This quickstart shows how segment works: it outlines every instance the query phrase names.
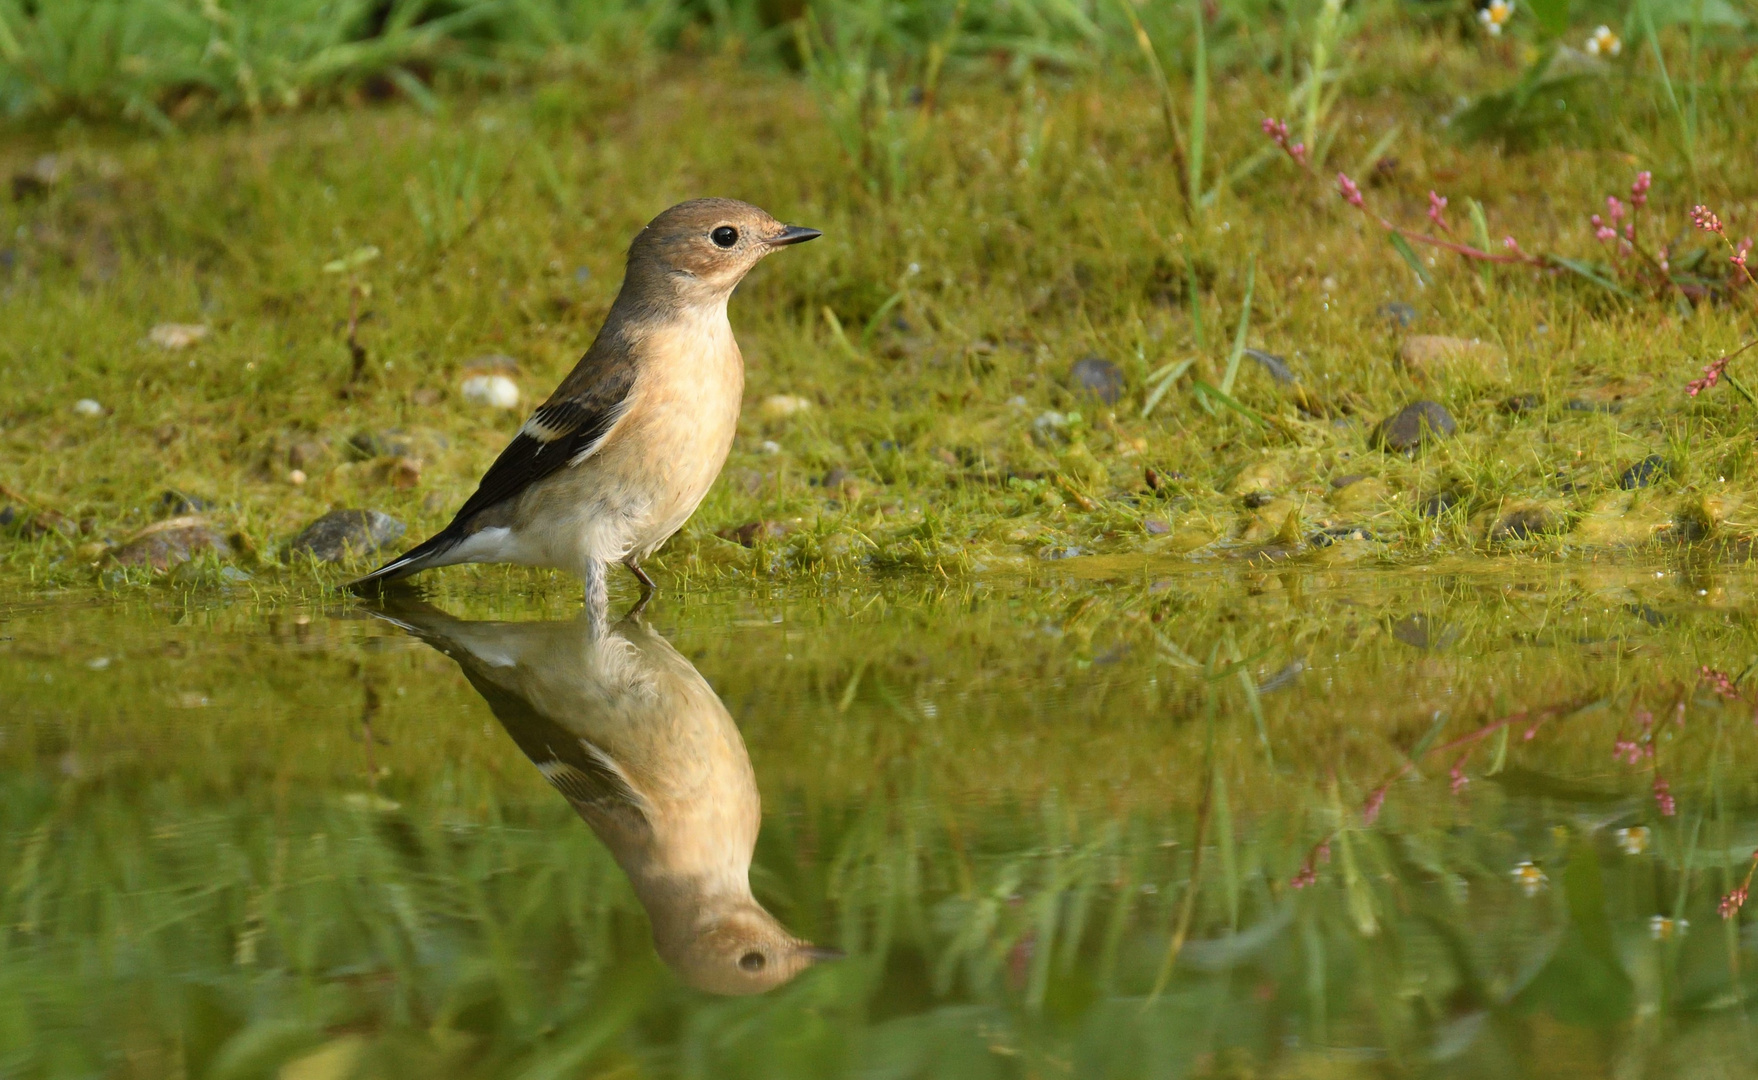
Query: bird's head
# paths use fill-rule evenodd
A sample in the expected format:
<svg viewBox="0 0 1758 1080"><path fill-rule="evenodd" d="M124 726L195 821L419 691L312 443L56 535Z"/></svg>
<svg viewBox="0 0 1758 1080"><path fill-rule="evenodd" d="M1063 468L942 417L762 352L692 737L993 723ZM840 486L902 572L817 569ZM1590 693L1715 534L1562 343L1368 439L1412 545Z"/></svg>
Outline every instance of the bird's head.
<svg viewBox="0 0 1758 1080"><path fill-rule="evenodd" d="M656 933L656 943L663 959L690 985L708 992L729 995L755 995L787 983L813 964L843 957L841 950L813 945L792 936L761 906L750 900L717 917L681 940L664 941Z"/></svg>
<svg viewBox="0 0 1758 1080"><path fill-rule="evenodd" d="M658 277L687 295L695 294L702 298L724 298L756 263L775 250L819 237L819 230L782 224L757 206L731 199L707 198L680 203L659 214L637 235L631 246L629 258L631 276Z"/></svg>

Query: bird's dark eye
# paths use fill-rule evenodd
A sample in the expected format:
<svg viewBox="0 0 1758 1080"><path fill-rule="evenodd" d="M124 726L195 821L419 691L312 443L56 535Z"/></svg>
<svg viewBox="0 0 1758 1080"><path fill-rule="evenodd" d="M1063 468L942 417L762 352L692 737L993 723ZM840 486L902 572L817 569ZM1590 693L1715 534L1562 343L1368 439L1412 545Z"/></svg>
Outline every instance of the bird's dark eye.
<svg viewBox="0 0 1758 1080"><path fill-rule="evenodd" d="M766 964L766 957L760 952L753 951L743 954L738 961L738 966L744 971L751 973L762 971Z"/></svg>
<svg viewBox="0 0 1758 1080"><path fill-rule="evenodd" d="M711 240L718 246L724 249L733 247L738 241L739 235L737 228L729 226L721 226L714 229L710 235ZM759 955L759 967L761 960Z"/></svg>

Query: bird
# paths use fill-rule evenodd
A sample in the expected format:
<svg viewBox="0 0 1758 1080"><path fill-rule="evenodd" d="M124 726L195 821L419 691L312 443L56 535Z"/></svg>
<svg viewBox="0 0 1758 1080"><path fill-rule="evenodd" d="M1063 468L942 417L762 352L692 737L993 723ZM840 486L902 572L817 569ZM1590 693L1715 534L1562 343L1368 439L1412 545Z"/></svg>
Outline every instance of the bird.
<svg viewBox="0 0 1758 1080"><path fill-rule="evenodd" d="M624 282L597 337L576 366L523 424L445 529L349 585L358 592L431 568L478 561L561 569L582 577L587 607L603 610L609 565L622 562L640 582L643 605L656 588L640 564L686 523L718 476L733 442L743 393L744 364L726 312L732 291L758 262L772 252L820 237L820 230L784 224L756 206L729 198L705 198L683 202L661 212L638 233L629 247Z"/></svg>
<svg viewBox="0 0 1758 1080"><path fill-rule="evenodd" d="M842 957L840 950L811 944L791 934L752 894L748 876L761 821L761 802L748 754L734 720L700 672L636 614L603 629L588 611L563 621L496 622L460 620L419 599L389 597L370 610L454 659L518 747L608 847L649 916L656 953L689 985L715 994L746 995L765 992L791 980L818 962Z"/></svg>

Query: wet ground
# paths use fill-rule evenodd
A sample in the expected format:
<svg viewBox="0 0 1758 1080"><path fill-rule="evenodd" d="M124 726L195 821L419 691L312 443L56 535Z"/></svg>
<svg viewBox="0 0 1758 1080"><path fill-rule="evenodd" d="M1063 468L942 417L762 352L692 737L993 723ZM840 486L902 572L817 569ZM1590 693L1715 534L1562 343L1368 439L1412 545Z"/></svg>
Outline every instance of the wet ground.
<svg viewBox="0 0 1758 1080"><path fill-rule="evenodd" d="M1715 567L1444 563L1412 569L1172 570L1135 560L1083 558L1023 577L897 578L839 590L663 594L642 617L595 633L562 583L474 592L457 580L383 603L275 601L241 588L13 596L0 615L0 1077L626 1077L1741 1076L1758 1057L1748 1004L1758 943L1737 907L1758 841L1754 706L1745 673L1758 659L1758 574Z"/></svg>

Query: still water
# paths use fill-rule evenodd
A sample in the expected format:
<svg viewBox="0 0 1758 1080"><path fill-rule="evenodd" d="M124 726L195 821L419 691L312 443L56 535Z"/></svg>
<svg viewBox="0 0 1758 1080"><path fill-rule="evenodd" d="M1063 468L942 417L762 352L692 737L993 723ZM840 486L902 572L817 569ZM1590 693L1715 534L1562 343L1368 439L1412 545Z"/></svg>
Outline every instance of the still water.
<svg viewBox="0 0 1758 1080"><path fill-rule="evenodd" d="M1758 1071L1749 1000L1758 945L1740 901L1758 843L1758 732L1747 670L1758 661L1758 574L1740 567L1459 564L1406 569L1174 570L1087 558L1021 577L885 580L823 591L727 589L664 595L640 616L595 631L561 582L483 575L383 603L158 589L11 597L0 616L0 1077L495 1077L1733 1077Z"/></svg>

